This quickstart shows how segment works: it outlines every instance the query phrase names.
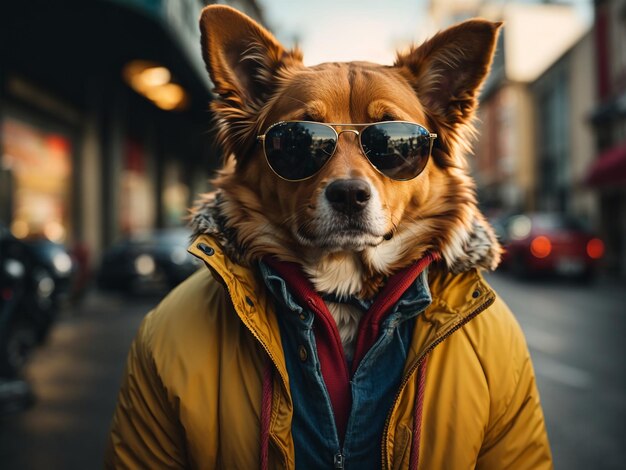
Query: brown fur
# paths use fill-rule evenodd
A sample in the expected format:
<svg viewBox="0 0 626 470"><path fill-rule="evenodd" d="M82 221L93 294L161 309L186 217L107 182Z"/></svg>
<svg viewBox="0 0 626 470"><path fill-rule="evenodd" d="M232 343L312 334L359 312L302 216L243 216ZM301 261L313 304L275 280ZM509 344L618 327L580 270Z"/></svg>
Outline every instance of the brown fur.
<svg viewBox="0 0 626 470"><path fill-rule="evenodd" d="M471 20L440 33L427 42L398 57L394 66L382 66L366 62L328 63L305 68L300 51L286 51L269 32L231 7L211 6L204 9L201 24L204 57L218 97L211 105L217 120L219 142L227 154L227 163L214 183L223 195L220 209L229 228L233 229L243 262L251 263L270 253L284 260L300 262L320 290L332 290L333 270L348 265L358 280L339 289L369 297L378 290L385 277L420 258L430 249L439 253L449 268L461 257L478 224L490 242L488 268L495 268L499 260L500 249L490 228L476 207L474 184L468 173L465 157L475 130L472 125L479 88L489 69L499 25L483 20ZM301 182L287 182L276 176L268 166L255 137L276 121L304 118L322 122L363 123L394 119L419 122L438 135L431 158L424 172L412 180L400 182L381 176L363 156L353 134L341 134L336 154L316 176ZM316 202L328 181L347 177L368 179L380 196L385 214L385 233L392 236L391 240L381 240L379 246L353 250L334 250L303 244L294 234L308 235L318 222Z"/></svg>

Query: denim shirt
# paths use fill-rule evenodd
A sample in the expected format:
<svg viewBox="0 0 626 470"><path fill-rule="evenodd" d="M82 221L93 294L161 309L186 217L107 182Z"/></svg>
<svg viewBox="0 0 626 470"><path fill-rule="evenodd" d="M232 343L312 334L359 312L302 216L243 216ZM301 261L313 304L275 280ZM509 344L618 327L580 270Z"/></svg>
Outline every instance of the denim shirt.
<svg viewBox="0 0 626 470"><path fill-rule="evenodd" d="M295 450L295 465L297 469L336 468L379 469L382 464L382 436L385 423L400 383L417 315L426 309L431 303L431 297L427 282L428 276L426 268L404 293L383 321L378 339L364 357L350 380L352 403L343 445L338 436L331 403L322 375L313 328L315 315L292 296L286 282L266 264L260 262L260 271L268 288L277 300L276 307L282 342L294 406L292 428ZM372 304L357 300L366 310Z"/></svg>

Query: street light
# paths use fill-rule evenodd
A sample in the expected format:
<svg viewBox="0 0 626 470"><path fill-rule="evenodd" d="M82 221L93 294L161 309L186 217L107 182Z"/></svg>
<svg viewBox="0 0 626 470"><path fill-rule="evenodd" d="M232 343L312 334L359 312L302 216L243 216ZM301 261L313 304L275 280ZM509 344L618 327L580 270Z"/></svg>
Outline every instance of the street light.
<svg viewBox="0 0 626 470"><path fill-rule="evenodd" d="M168 68L155 62L143 60L132 60L125 65L122 74L126 82L132 89L152 102L159 108L167 111L184 109L188 102L188 95L184 88L179 84L172 81L172 74Z"/></svg>

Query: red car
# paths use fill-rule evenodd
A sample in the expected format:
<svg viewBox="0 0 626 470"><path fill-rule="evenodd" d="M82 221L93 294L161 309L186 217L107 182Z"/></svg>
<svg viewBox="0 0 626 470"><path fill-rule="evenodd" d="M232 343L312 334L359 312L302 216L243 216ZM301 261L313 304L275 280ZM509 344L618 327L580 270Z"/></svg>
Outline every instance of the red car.
<svg viewBox="0 0 626 470"><path fill-rule="evenodd" d="M503 257L502 266L511 270L521 276L540 273L547 273L591 279L595 273L598 262L604 254L604 243L598 238L578 219L560 213L532 213L512 216L494 224L506 251Z"/></svg>

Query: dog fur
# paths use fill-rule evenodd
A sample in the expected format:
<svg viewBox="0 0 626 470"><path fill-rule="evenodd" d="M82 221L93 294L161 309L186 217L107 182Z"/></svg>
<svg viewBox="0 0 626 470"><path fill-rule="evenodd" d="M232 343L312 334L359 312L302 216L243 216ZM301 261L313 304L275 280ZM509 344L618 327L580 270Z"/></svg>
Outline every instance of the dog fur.
<svg viewBox="0 0 626 470"><path fill-rule="evenodd" d="M312 67L304 67L300 50L286 50L268 31L231 7L217 6L206 9L201 19L204 58L218 97L211 105L216 118L217 136L226 157L224 166L213 183L218 191L201 197L193 213L194 232L216 235L232 258L245 265L253 265L270 254L282 260L300 263L318 292L333 295L340 300L350 296L373 297L389 275L423 257L429 251L438 253L445 268L456 273L474 268L495 269L502 253L493 231L477 207L474 182L469 175L466 159L474 133L473 120L480 86L488 73L500 24L472 19L439 33L425 43L397 56L394 66L383 66L365 62L327 63ZM301 182L286 182L274 174L268 166L257 138L274 122L296 119L324 122L363 123L391 120L404 120L419 123L438 135L426 169L411 181L394 181L379 174L362 154L354 135L347 133L340 135L336 154L316 176ZM325 199L324 190L333 181L345 178L358 178L370 184L372 196L361 217L362 232L355 233ZM341 301L328 303L348 355L352 348L360 317L359 310Z"/></svg>

